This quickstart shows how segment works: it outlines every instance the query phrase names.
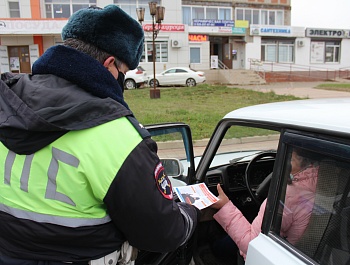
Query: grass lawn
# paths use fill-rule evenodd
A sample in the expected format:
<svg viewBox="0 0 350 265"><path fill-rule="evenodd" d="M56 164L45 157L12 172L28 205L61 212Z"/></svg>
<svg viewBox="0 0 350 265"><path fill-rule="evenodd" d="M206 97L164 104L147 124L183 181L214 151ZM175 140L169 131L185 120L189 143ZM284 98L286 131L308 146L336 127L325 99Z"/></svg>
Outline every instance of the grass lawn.
<svg viewBox="0 0 350 265"><path fill-rule="evenodd" d="M321 84L316 87L316 88L320 89L331 90L341 91L350 92L350 83L324 83L326 84Z"/></svg>
<svg viewBox="0 0 350 265"><path fill-rule="evenodd" d="M273 92L266 93L236 88L231 88L221 85L212 85L205 84L192 87L160 88L160 99L150 99L150 88L131 90L124 91L125 100L139 121L143 124L149 124L167 122L183 122L190 125L192 132L193 140L205 139L210 137L217 124L225 114L233 110L247 106L265 103L301 99L293 96L286 96L278 95ZM242 132L242 137L250 135L250 132Z"/></svg>

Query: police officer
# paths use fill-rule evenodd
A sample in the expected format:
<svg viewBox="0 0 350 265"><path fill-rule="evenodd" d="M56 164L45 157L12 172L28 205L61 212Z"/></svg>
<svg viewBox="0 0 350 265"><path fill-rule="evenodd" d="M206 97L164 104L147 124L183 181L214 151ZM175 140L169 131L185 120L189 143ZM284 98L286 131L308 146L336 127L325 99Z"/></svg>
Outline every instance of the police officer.
<svg viewBox="0 0 350 265"><path fill-rule="evenodd" d="M61 264L72 263L85 264L120 249L122 244L127 241L136 248L153 252L165 252L172 251L187 242L193 233L197 223L198 210L189 204L177 203L173 200L171 184L157 155L157 146L148 133L136 120L123 98L124 72L137 67L143 51L144 33L138 22L113 4L102 8L92 7L80 10L73 14L62 31L63 45L52 46L33 64L32 75L18 75L7 83L0 81L0 235L0 264Z"/></svg>

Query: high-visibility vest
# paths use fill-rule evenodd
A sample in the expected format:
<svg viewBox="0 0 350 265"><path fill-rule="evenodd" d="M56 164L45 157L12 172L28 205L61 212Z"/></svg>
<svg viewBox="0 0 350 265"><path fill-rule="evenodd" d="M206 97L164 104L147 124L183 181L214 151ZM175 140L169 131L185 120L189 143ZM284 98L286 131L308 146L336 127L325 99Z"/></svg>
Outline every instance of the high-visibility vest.
<svg viewBox="0 0 350 265"><path fill-rule="evenodd" d="M131 151L143 140L139 133L126 117L122 117L99 126L79 131L70 131L44 148L31 155L19 155L7 149L4 145L0 143L0 199L0 211L6 212L16 217L35 221L55 224L70 227L75 227L104 224L110 221L103 200L114 178Z"/></svg>

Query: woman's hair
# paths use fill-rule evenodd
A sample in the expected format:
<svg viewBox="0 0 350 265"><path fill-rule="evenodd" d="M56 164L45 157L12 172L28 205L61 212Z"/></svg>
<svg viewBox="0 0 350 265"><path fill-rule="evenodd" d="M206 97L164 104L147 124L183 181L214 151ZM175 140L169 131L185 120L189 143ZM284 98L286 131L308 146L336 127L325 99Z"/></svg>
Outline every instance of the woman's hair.
<svg viewBox="0 0 350 265"><path fill-rule="evenodd" d="M98 61L102 64L104 63L107 58L112 56L114 56L102 50L91 44L85 42L81 40L72 38L69 38L64 41L64 45L75 49L88 55L92 57ZM114 57L116 61L117 66L119 67L122 63L115 57Z"/></svg>
<svg viewBox="0 0 350 265"><path fill-rule="evenodd" d="M295 148L294 146L293 150L298 156L302 158L301 167L303 168L307 166L316 162L314 158L314 155L308 151L304 150L305 149Z"/></svg>

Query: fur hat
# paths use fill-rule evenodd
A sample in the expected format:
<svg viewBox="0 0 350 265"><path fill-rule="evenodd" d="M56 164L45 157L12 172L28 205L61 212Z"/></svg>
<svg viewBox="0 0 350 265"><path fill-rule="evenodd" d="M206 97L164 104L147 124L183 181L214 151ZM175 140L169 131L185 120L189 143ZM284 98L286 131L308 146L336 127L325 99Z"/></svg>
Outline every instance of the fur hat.
<svg viewBox="0 0 350 265"><path fill-rule="evenodd" d="M67 23L62 30L62 39L73 38L82 40L95 46L116 57L123 62L126 63L129 69L134 69L138 66L143 51L144 33L140 24L121 9L115 5L109 5L102 9L95 7L81 9L74 13L69 19Z"/></svg>

